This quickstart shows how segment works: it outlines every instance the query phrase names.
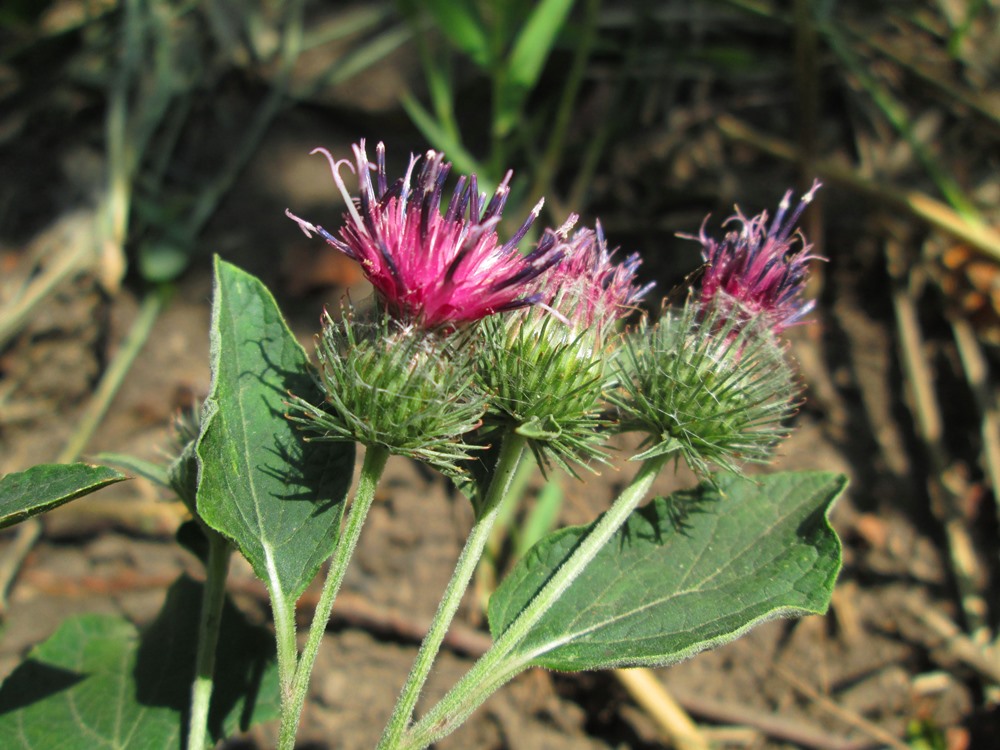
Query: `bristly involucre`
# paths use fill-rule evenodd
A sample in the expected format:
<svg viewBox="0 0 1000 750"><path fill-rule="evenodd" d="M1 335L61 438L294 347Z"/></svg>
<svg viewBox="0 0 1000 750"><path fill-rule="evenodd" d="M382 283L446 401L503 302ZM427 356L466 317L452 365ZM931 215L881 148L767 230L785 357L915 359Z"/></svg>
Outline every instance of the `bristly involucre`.
<svg viewBox="0 0 1000 750"><path fill-rule="evenodd" d="M601 229L580 229L570 235L576 216L557 229L545 231L538 245L545 247L563 247L563 260L537 282L541 303L528 310L484 320L476 370L483 390L489 394L488 423L512 426L525 437L543 469L552 462L575 474L574 466L604 460L605 395L612 374L608 364L620 343L616 323L632 311L650 286L640 287L634 278L640 259L635 254L615 265Z"/></svg>
<svg viewBox="0 0 1000 750"><path fill-rule="evenodd" d="M673 453L682 456L697 473L706 476L712 464L729 471L739 471L741 463L763 463L770 459L776 446L788 433L786 422L796 409L799 390L782 346L764 321L743 322L746 317L732 314L732 309L703 309L691 303L682 310L665 310L656 325L641 324L628 338L623 354L616 361L622 387L609 398L620 409L622 429L646 432L648 449L635 459Z"/></svg>
<svg viewBox="0 0 1000 750"><path fill-rule="evenodd" d="M325 312L323 330L318 342L319 384L326 399L318 406L293 395L289 417L312 434L307 439L326 441L355 441L364 445L384 447L391 453L421 460L452 476L459 472L459 463L470 458L463 436L479 427L486 405L480 392L474 387L471 367L461 348L452 346L452 337L405 325L383 314L371 322L358 321L349 307L338 322Z"/></svg>

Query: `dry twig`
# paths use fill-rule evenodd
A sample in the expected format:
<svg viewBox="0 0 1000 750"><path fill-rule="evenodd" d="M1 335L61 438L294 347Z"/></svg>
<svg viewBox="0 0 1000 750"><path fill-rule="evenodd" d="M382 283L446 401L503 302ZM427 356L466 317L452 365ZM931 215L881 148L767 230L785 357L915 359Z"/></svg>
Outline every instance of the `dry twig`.
<svg viewBox="0 0 1000 750"><path fill-rule="evenodd" d="M930 631L934 638L926 640L923 644L932 654L936 651L972 669L986 680L1000 686L1000 649L977 644L946 616L914 594L903 601L904 609Z"/></svg>
<svg viewBox="0 0 1000 750"><path fill-rule="evenodd" d="M844 708L786 669L776 665L775 670L778 675L787 682L798 692L813 702L817 707L847 724L861 731L886 747L894 748L894 750L911 750L910 746L901 741L892 734L857 713Z"/></svg>

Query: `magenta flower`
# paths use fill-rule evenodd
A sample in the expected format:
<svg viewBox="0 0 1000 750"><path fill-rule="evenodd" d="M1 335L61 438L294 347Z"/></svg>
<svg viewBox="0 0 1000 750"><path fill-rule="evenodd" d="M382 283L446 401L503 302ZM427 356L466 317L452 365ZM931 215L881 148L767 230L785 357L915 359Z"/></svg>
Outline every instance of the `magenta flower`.
<svg viewBox="0 0 1000 750"><path fill-rule="evenodd" d="M748 220L739 210L722 225L737 221L741 225L739 231L729 231L719 243L706 235L704 222L698 237L689 237L701 241L703 258L706 264L701 282L700 303L705 309L710 305L721 306L723 312L739 314L749 320L765 316L768 325L775 334L799 322L816 304L802 298L808 275L809 261L820 257L808 253L811 248L799 230L793 231L794 225L821 185L817 179L792 213L787 216L793 191L786 192L769 227L767 212Z"/></svg>
<svg viewBox="0 0 1000 750"><path fill-rule="evenodd" d="M412 185L412 175L420 158L412 156L405 176L389 185L386 177L384 144L378 143L376 166L368 161L364 140L353 146L359 185L359 199L353 200L340 175L340 167L356 168L349 160L336 161L326 149L314 149L328 158L335 182L348 206L338 237L286 211L308 236L319 234L339 250L359 263L391 315L427 329L448 328L478 320L488 315L534 304L543 297L533 290L533 280L560 260L562 249L556 244L542 244L525 256L516 248L541 210L541 200L517 232L504 245L499 242L496 231L507 196L512 172L508 172L489 202L479 193L476 177L460 176L445 214L441 212L442 189L452 167L441 154L429 150ZM372 184L371 171L376 172L376 186Z"/></svg>
<svg viewBox="0 0 1000 750"><path fill-rule="evenodd" d="M587 228L578 229L569 240L565 239L576 218L575 216L557 231L546 230L546 237L552 236L554 242L565 243L566 248L563 258L545 277L543 283L554 293L549 303L579 327L605 326L633 312L641 299L655 284L651 283L640 287L636 282L636 273L641 260L637 253L630 254L620 265L613 262L616 250L609 251L601 224L597 222L594 230Z"/></svg>

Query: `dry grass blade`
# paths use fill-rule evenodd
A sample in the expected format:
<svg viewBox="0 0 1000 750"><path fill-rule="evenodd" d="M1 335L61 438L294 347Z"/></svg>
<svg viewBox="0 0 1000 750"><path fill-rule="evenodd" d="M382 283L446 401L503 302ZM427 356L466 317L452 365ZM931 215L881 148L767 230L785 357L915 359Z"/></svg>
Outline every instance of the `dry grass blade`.
<svg viewBox="0 0 1000 750"><path fill-rule="evenodd" d="M716 701L674 689L675 695L679 703L690 713L721 723L743 725L751 727L772 738L791 743L795 746L817 750L864 750L871 747L870 740L854 741L841 737L801 721L763 712L754 707L730 702Z"/></svg>
<svg viewBox="0 0 1000 750"><path fill-rule="evenodd" d="M864 733L884 746L898 750L912 750L908 744L901 741L892 734L856 713L848 710L838 705L828 697L824 695L784 668L775 666L776 673L797 691L828 713Z"/></svg>
<svg viewBox="0 0 1000 750"><path fill-rule="evenodd" d="M925 626L938 641L929 641L924 644L932 653L936 650L944 652L949 659L957 661L972 669L987 681L995 685L1000 685L1000 653L996 645L990 647L977 644L967 636L947 617L928 605L920 596L910 596L902 602L906 612Z"/></svg>
<svg viewBox="0 0 1000 750"><path fill-rule="evenodd" d="M945 476L950 462L944 442L943 425L940 408L935 394L931 369L923 355L923 341L915 303L908 288L909 270L899 240L888 240L886 248L887 263L893 282L892 300L896 316L897 336L905 379L910 389L913 410L920 438L929 461L928 492L931 502L931 510L944 529L952 568L958 587L966 623L973 633L986 626L985 617L988 610L986 602L976 584L979 567L971 535L958 505L958 499L951 490Z"/></svg>
<svg viewBox="0 0 1000 750"><path fill-rule="evenodd" d="M619 680L629 693L648 714L665 734L672 745L680 750L708 750L709 744L690 717L656 677L652 670L644 668L614 670L615 677Z"/></svg>
<svg viewBox="0 0 1000 750"><path fill-rule="evenodd" d="M952 320L952 329L968 384L973 394L980 418L980 430L983 459L993 492L998 518L1000 520L1000 411L997 404L997 393L990 387L989 366L970 324L965 319Z"/></svg>
<svg viewBox="0 0 1000 750"><path fill-rule="evenodd" d="M815 174L824 180L852 190L877 203L903 211L908 215L963 241L1000 261L1000 233L983 223L965 219L948 206L918 191L898 188L866 178L844 164L826 158L810 164ZM728 115L720 115L715 123L727 138L749 144L775 157L794 163L803 161L800 152L787 141L760 133L738 119Z"/></svg>
<svg viewBox="0 0 1000 750"><path fill-rule="evenodd" d="M16 537L0 560L0 619L6 612L8 604L7 599L10 587L20 570L25 558L41 535L42 527L40 519L36 518L31 518L19 525Z"/></svg>
<svg viewBox="0 0 1000 750"><path fill-rule="evenodd" d="M60 218L34 240L25 253L26 258L37 258L45 263L37 275L32 276L36 268L25 268L22 277L31 280L23 284L20 289L3 289L4 295L11 298L0 310L0 350L4 347L22 328L36 309L65 281L81 271L93 267L95 260L95 244L96 218L92 211L77 211ZM5 280L5 287L9 285L11 278Z"/></svg>

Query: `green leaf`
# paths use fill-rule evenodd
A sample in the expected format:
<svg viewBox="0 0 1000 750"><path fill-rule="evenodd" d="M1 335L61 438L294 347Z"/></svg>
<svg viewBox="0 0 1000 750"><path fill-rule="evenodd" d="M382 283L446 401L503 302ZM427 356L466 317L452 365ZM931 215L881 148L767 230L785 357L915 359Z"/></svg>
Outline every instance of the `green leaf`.
<svg viewBox="0 0 1000 750"><path fill-rule="evenodd" d="M489 67L491 57L490 48L486 30L474 13L472 4L467 2L455 2L455 0L428 0L423 5L431 14L441 30L453 45L471 58L473 62L481 68Z"/></svg>
<svg viewBox="0 0 1000 750"><path fill-rule="evenodd" d="M114 469L103 466L76 463L72 464L43 464L32 467L22 472L5 474L0 480L0 529L10 526L107 486L129 478Z"/></svg>
<svg viewBox="0 0 1000 750"><path fill-rule="evenodd" d="M506 135L521 122L520 114L525 98L537 85L546 61L573 5L575 0L543 0L534 6L530 16L517 36L507 61L507 75L503 78L496 103L497 115L493 130L500 135Z"/></svg>
<svg viewBox="0 0 1000 750"><path fill-rule="evenodd" d="M616 667L667 665L738 637L755 624L777 617L825 612L840 568L840 543L826 518L831 506L847 484L844 476L820 472L778 474L750 479L727 475L691 490L660 498L637 510L516 649L511 659L537 666L569 671ZM499 586L489 604L489 626L495 638L501 635L566 558L589 527L561 529L538 543Z"/></svg>
<svg viewBox="0 0 1000 750"><path fill-rule="evenodd" d="M574 0L542 0L535 7L516 40L510 55L508 66L511 83L527 90L533 89L538 82L544 64L574 3Z"/></svg>
<svg viewBox="0 0 1000 750"><path fill-rule="evenodd" d="M283 610L293 604L335 548L345 498L353 475L354 447L352 443L307 443L284 415L289 391L305 399L319 400L305 353L287 327L270 293L258 279L217 258L211 334L212 383L197 449L201 469L197 497L197 511L208 525L234 541L269 589L275 606Z"/></svg>
<svg viewBox="0 0 1000 750"><path fill-rule="evenodd" d="M87 615L68 618L48 640L33 649L28 658L0 686L0 747L26 750L116 748L180 748L193 677L202 585L182 576L171 588L159 617L140 635L133 624L117 616ZM265 629L249 625L241 613L226 601L215 673L221 676L215 687L209 721L211 736L217 741L251 725L278 716L279 698L272 637Z"/></svg>

